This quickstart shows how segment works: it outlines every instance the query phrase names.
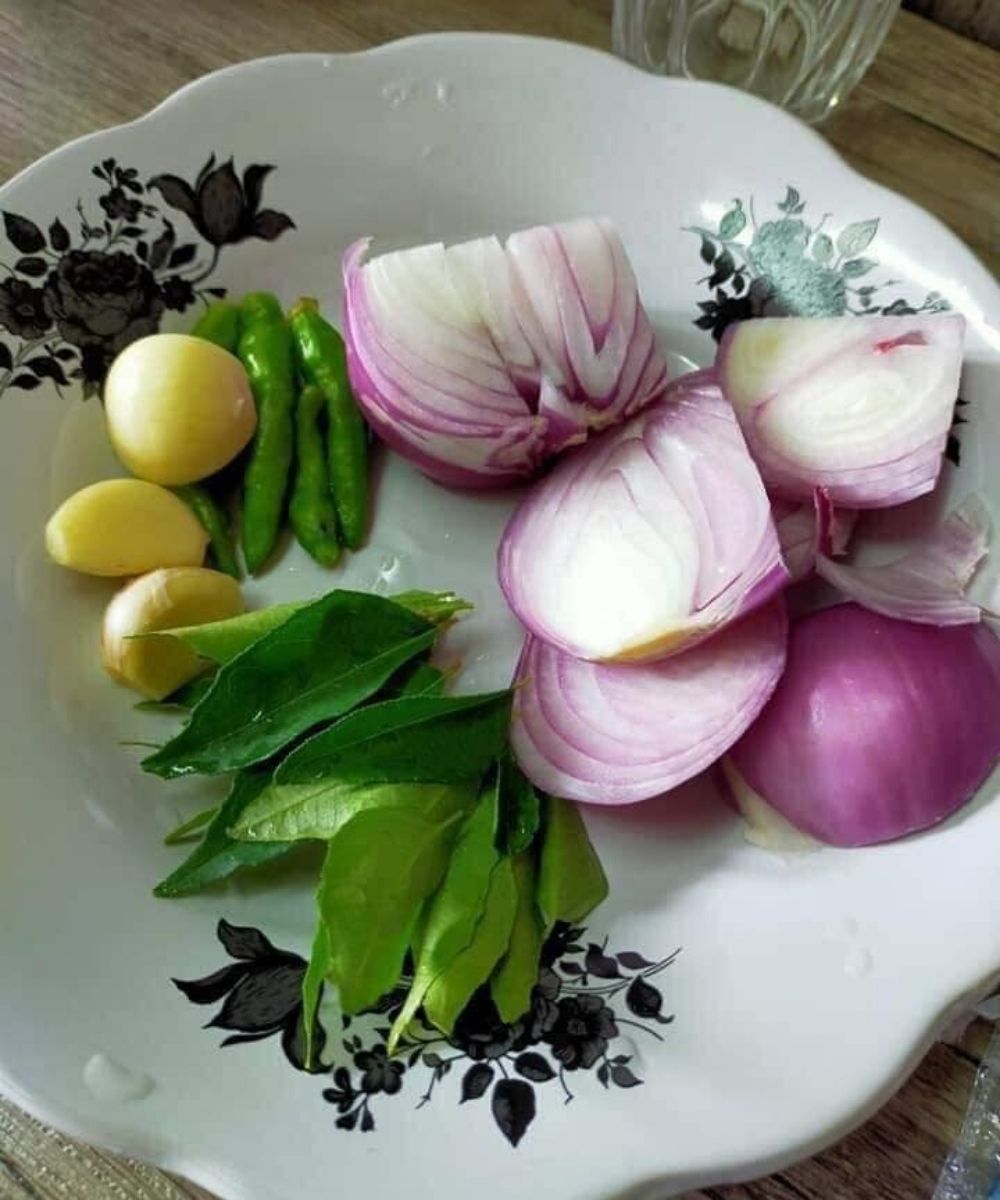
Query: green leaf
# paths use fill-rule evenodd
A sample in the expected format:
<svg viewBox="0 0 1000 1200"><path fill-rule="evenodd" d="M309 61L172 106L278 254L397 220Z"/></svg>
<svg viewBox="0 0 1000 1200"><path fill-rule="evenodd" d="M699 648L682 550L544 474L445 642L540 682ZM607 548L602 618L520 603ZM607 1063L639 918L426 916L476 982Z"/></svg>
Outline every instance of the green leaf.
<svg viewBox="0 0 1000 1200"><path fill-rule="evenodd" d="M309 602L289 602L275 605L241 614L231 618L199 625L183 627L141 635L145 637L171 637L181 641L200 656L223 666L243 652L261 638L287 622L291 616L307 607Z"/></svg>
<svg viewBox="0 0 1000 1200"><path fill-rule="evenodd" d="M467 810L474 804L477 788L475 783L351 783L328 779L305 784L269 785L230 830L230 835L240 841L251 843L286 842L329 839L337 834L350 819L364 811L386 807L405 809L431 820L443 820L458 810Z"/></svg>
<svg viewBox="0 0 1000 1200"><path fill-rule="evenodd" d="M877 217L851 224L845 227L837 237L836 246L838 253L845 258L850 258L859 254L871 243L877 231L879 223Z"/></svg>
<svg viewBox="0 0 1000 1200"><path fill-rule="evenodd" d="M303 742L280 765L274 776L277 783L309 783L335 774L338 780L360 782L449 782L481 777L505 747L513 692L508 690L463 696L409 696L367 705Z"/></svg>
<svg viewBox="0 0 1000 1200"><path fill-rule="evenodd" d="M472 939L434 980L424 998L424 1011L431 1022L444 1033L450 1035L457 1019L479 987L486 983L509 947L519 897L512 862L509 858L501 858L491 871L485 903Z"/></svg>
<svg viewBox="0 0 1000 1200"><path fill-rule="evenodd" d="M864 257L847 260L842 266L841 271L844 277L850 279L859 277L867 273L877 265L876 260Z"/></svg>
<svg viewBox="0 0 1000 1200"><path fill-rule="evenodd" d="M149 700L140 702L134 706L137 711L158 712L170 715L176 715L190 711L207 692L212 682L212 674L203 673L178 688L172 693L160 701Z"/></svg>
<svg viewBox="0 0 1000 1200"><path fill-rule="evenodd" d="M496 790L491 786L482 790L475 808L463 825L450 860L443 882L431 901L424 920L420 936L413 948L416 963L413 981L404 1006L393 1026L389 1041L390 1053L422 1004L428 991L464 950L472 944L485 909L493 871L500 860L494 845ZM494 962L480 982L486 981Z"/></svg>
<svg viewBox="0 0 1000 1200"><path fill-rule="evenodd" d="M389 597L393 602L404 607L434 624L439 625L449 621L462 612L472 610L474 605L451 592L430 592L419 590L411 590Z"/></svg>
<svg viewBox="0 0 1000 1200"><path fill-rule="evenodd" d="M547 931L558 921L575 923L581 920L606 898L608 891L607 879L578 810L574 804L563 799L550 797L546 806L540 859L537 900Z"/></svg>
<svg viewBox="0 0 1000 1200"><path fill-rule="evenodd" d="M238 869L257 866L275 859L289 852L295 844L271 842L245 843L233 840L227 830L239 817L245 807L266 787L269 777L268 770L251 770L238 773L235 777L229 794L209 824L201 842L183 863L154 889L154 895L163 898L173 898L194 893L233 874Z"/></svg>
<svg viewBox="0 0 1000 1200"><path fill-rule="evenodd" d="M206 826L219 810L219 806L215 805L196 814L179 825L165 836L163 840L164 845L176 845L188 840Z"/></svg>
<svg viewBox="0 0 1000 1200"><path fill-rule="evenodd" d="M423 809L447 802L452 793L436 785L472 783L474 788L505 745L512 693L506 691L475 696L453 697L415 696L366 705L300 745L278 766L271 786L249 807L234 831L239 838L273 840L331 836L359 806L392 803L396 794L401 805Z"/></svg>
<svg viewBox="0 0 1000 1200"><path fill-rule="evenodd" d="M723 216L719 228L719 237L724 240L730 240L738 236L746 226L747 220L741 203L738 198L734 203L734 207Z"/></svg>
<svg viewBox="0 0 1000 1200"><path fill-rule="evenodd" d="M508 748L502 755L498 763L497 780L497 826L495 834L495 846L499 853L512 856L520 854L530 846L539 827L540 815L540 800L537 792L521 771Z"/></svg>
<svg viewBox="0 0 1000 1200"><path fill-rule="evenodd" d="M302 1008L302 1025L304 1036L304 1068L308 1071L313 1070L313 1043L317 1011L324 983L330 971L331 955L327 927L321 918L317 923L309 964L303 977L301 988Z"/></svg>
<svg viewBox="0 0 1000 1200"><path fill-rule="evenodd" d="M259 762L321 722L337 718L374 694L404 663L430 648L437 628L399 606L376 596L338 590L303 608L219 669L209 690L193 711L184 729L141 764L146 771L168 778L191 773L217 774Z"/></svg>
<svg viewBox="0 0 1000 1200"><path fill-rule="evenodd" d="M816 262L822 265L826 265L832 260L834 252L833 242L829 236L823 233L820 233L816 235L811 248L811 255Z"/></svg>
<svg viewBox="0 0 1000 1200"><path fill-rule="evenodd" d="M379 694L380 699L400 698L414 696L440 696L449 678L448 674L425 661L417 660L407 664L391 678Z"/></svg>
<svg viewBox="0 0 1000 1200"><path fill-rule="evenodd" d="M703 262L707 264L712 264L716 255L716 248L712 242L706 237L702 236L700 248L700 256Z"/></svg>
<svg viewBox="0 0 1000 1200"><path fill-rule="evenodd" d="M145 637L173 637L182 641L200 656L222 665L229 662L264 636L285 623L294 615L316 602L302 601L277 604L220 621L139 635ZM473 605L450 592L411 591L387 598L433 625L440 625L460 612L472 609Z"/></svg>
<svg viewBox="0 0 1000 1200"><path fill-rule="evenodd" d="M524 852L511 861L517 891L517 904L507 950L491 981L491 993L501 1019L505 1024L511 1024L526 1013L531 1005L532 991L538 979L540 957L543 941L543 931L536 903L536 874L532 855Z"/></svg>
<svg viewBox="0 0 1000 1200"><path fill-rule="evenodd" d="M319 918L325 927L329 952L328 974L337 985L344 1013L355 1014L369 1007L396 984L424 901L435 891L445 873L460 818L457 814L447 821L434 823L399 807L361 812L346 824L329 843L317 895Z"/></svg>

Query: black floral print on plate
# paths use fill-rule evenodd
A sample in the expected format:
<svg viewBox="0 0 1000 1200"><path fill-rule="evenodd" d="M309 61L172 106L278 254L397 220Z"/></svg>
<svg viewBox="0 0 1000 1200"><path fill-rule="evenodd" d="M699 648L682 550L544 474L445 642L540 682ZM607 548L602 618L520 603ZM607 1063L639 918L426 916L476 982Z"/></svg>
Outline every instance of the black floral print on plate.
<svg viewBox="0 0 1000 1200"><path fill-rule="evenodd" d="M31 391L50 379L59 390L79 383L85 398L97 394L112 360L130 342L157 331L166 311L184 312L197 302L226 295L224 287L208 286L224 247L252 238L273 240L295 225L287 214L261 207L263 183L274 167L262 164L248 165L240 179L231 160L217 165L214 153L201 169L193 185L173 174L160 174L142 182L136 169L109 157L91 169L101 188L92 205L78 199L70 227L57 217L45 228L27 215L3 211L4 232L11 251L9 261L0 260L0 385L0 394L8 388ZM200 240L184 241L163 209L181 213Z"/></svg>
<svg viewBox="0 0 1000 1200"><path fill-rule="evenodd" d="M663 1012L663 994L652 980L676 959L676 952L654 963L634 951L609 952L606 946L586 941L586 929L560 924L547 939L529 1013L511 1025L502 1022L485 987L476 994L459 1019L450 1039L418 1018L395 1058L386 1052L389 1029L405 1000L408 978L360 1018L341 1017L342 1030L331 1061L324 1058L331 1039L319 1020L314 1031L315 1072L331 1076L321 1095L336 1110L335 1128L368 1133L376 1129L375 1108L383 1099L403 1094L415 1075L423 1086L416 1107L424 1107L452 1070L460 1080L452 1090L461 1104L487 1098L493 1122L512 1146L517 1146L537 1115L537 1088L548 1083L567 1104L574 1096L571 1084L580 1072L593 1072L603 1088L631 1089L643 1083L633 1069L633 1056L615 1047L625 1025L662 1041L661 1027L674 1020ZM299 955L275 948L260 931L219 921L218 936L233 963L202 979L174 982L190 1001L202 1005L223 1003L206 1027L229 1031L223 1047L278 1036L287 1059L299 1070L304 1070L301 985L307 964Z"/></svg>

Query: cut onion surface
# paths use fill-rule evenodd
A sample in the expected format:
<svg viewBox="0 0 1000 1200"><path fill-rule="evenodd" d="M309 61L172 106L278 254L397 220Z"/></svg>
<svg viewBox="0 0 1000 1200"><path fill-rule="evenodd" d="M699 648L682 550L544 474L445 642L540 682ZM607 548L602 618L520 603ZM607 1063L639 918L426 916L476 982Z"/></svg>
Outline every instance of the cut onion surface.
<svg viewBox="0 0 1000 1200"><path fill-rule="evenodd" d="M599 664L576 659L533 637L527 639L518 668L511 741L523 771L538 787L565 798L604 804L629 804L661 794L691 778L716 761L748 728L775 689L785 662L787 624L781 597L696 648L661 662L641 665Z"/></svg>
<svg viewBox="0 0 1000 1200"><path fill-rule="evenodd" d="M709 372L697 372L674 382L661 402L587 445L564 456L549 476L536 485L513 516L502 537L498 559L500 584L514 613L535 636L576 657L597 661L652 661L691 646L769 599L788 582L766 493L731 410Z"/></svg>
<svg viewBox="0 0 1000 1200"><path fill-rule="evenodd" d="M368 240L350 246L344 258L345 329L351 385L368 420L387 443L437 481L459 487L493 487L523 480L564 447L585 441L589 434L620 422L655 399L667 384L667 367L639 299L635 278L619 234L607 219L584 219L514 233L503 246L495 236L447 247L439 243L385 254L365 262Z"/></svg>
<svg viewBox="0 0 1000 1200"><path fill-rule="evenodd" d="M965 321L956 314L861 318L764 318L734 324L725 333L716 360L724 392L733 406L769 489L789 499L810 500L817 487L825 488L832 503L857 509L897 505L931 490L938 477L958 391Z"/></svg>

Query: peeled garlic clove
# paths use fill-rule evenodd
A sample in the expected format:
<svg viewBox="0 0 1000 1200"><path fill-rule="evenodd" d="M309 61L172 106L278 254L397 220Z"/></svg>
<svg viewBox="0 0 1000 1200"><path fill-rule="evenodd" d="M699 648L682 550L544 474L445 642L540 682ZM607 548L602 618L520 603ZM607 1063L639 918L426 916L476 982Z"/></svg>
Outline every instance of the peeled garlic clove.
<svg viewBox="0 0 1000 1200"><path fill-rule="evenodd" d="M102 660L104 668L111 677L155 700L160 700L197 675L206 667L206 661L181 642L171 637L144 638L140 635L173 628L202 624L239 615L246 609L239 586L231 577L216 571L199 567L174 567L154 571L138 578L119 591L106 610L102 627Z"/></svg>
<svg viewBox="0 0 1000 1200"><path fill-rule="evenodd" d="M173 487L205 478L224 467L246 446L256 429L257 415L246 372L237 357L204 339L178 334L156 334L134 341L115 359L105 383L104 400L109 437L120 460L136 477Z"/></svg>
<svg viewBox="0 0 1000 1200"><path fill-rule="evenodd" d="M49 520L45 532L45 546L53 561L86 574L105 576L137 575L162 567L201 565L209 539L201 523L177 496L156 484L134 479L111 479L85 487L68 498Z"/></svg>

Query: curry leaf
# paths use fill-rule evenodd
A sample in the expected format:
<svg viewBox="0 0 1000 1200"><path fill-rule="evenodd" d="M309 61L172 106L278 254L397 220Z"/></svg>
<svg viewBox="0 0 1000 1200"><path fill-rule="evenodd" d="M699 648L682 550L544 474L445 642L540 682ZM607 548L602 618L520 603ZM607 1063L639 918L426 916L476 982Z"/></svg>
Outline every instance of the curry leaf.
<svg viewBox="0 0 1000 1200"><path fill-rule="evenodd" d="M607 880L577 807L567 800L550 797L547 802L541 848L537 896L539 908L549 930L557 921L576 922L581 920L606 897L608 890Z"/></svg>
<svg viewBox="0 0 1000 1200"><path fill-rule="evenodd" d="M266 786L270 773L264 770L239 772L234 779L230 793L210 822L200 843L183 863L154 889L154 894L163 898L172 898L196 892L231 875L240 868L257 866L288 853L294 845L274 842L245 843L233 840L227 832L243 810Z"/></svg>
<svg viewBox="0 0 1000 1200"><path fill-rule="evenodd" d="M304 742L284 760L274 775L277 783L311 782L334 775L340 780L362 782L449 782L482 776L505 745L512 695L509 689L491 693L450 697L422 695L402 697L364 706Z"/></svg>
<svg viewBox="0 0 1000 1200"><path fill-rule="evenodd" d="M431 820L443 820L457 811L467 811L476 798L475 783L347 783L329 779L301 785L269 785L230 829L231 836L248 843L289 842L312 839L324 840L335 836L352 818L365 811L384 808L403 809Z"/></svg>
<svg viewBox="0 0 1000 1200"><path fill-rule="evenodd" d="M330 841L317 894L319 918L326 928L329 953L329 974L337 984L343 1011L352 1015L372 1005L397 983L421 908L444 876L459 820L457 815L445 822L433 823L405 809L387 808L360 812Z"/></svg>
<svg viewBox="0 0 1000 1200"><path fill-rule="evenodd" d="M202 657L223 665L229 662L264 636L285 623L294 615L316 602L281 603L215 622L149 633L141 637L172 637L180 640ZM434 593L419 591L411 591L387 598L435 626L472 607L468 602L449 592Z"/></svg>
<svg viewBox="0 0 1000 1200"><path fill-rule="evenodd" d="M501 854L518 855L529 847L538 829L540 817L540 803L538 793L521 771L509 750L502 754L498 765L497 780L497 812L496 847Z"/></svg>
<svg viewBox="0 0 1000 1200"><path fill-rule="evenodd" d="M458 1018L476 991L489 977L509 946L518 900L511 859L502 858L493 866L485 902L471 941L455 957L430 985L423 1002L426 1015L439 1029L450 1035Z"/></svg>
<svg viewBox="0 0 1000 1200"><path fill-rule="evenodd" d="M142 764L147 771L168 778L193 773L216 774L257 763L322 721L336 718L374 694L398 668L430 647L437 629L398 605L376 596L337 590L303 608L221 667L184 729Z"/></svg>
<svg viewBox="0 0 1000 1200"><path fill-rule="evenodd" d="M180 824L163 837L163 845L172 845L179 844L190 839L201 831L214 818L220 806L215 805L196 814Z"/></svg>
<svg viewBox="0 0 1000 1200"><path fill-rule="evenodd" d="M306 1070L313 1070L314 1032L317 1012L322 993L323 986L330 969L330 948L326 923L321 918L317 923L309 964L303 977L301 990L302 1002L302 1027L304 1031L304 1065Z"/></svg>
<svg viewBox="0 0 1000 1200"><path fill-rule="evenodd" d="M270 787L249 807L233 832L249 841L331 836L359 809L394 804L431 814L448 805L471 803L467 785L471 783L473 797L480 779L504 746L509 718L510 692L500 692L477 696L455 697L411 696L368 705L351 713L327 729L304 742L279 765Z"/></svg>
<svg viewBox="0 0 1000 1200"><path fill-rule="evenodd" d="M428 1014L432 1020L446 1021L454 1009L453 1021L479 984L485 982L508 945L517 900L510 860L499 858L492 836L496 826L496 787L486 786L480 793L478 803L463 825L443 881L426 912L414 952L415 966L412 986L390 1034L389 1049L393 1049L422 1004L431 1002L430 994L435 987L435 1015ZM458 1009L455 1000L467 987L472 973L477 977ZM500 865L505 868L493 894L493 876ZM481 948L476 947L481 925L485 926ZM445 977L454 966L457 972L444 984Z"/></svg>
<svg viewBox="0 0 1000 1200"><path fill-rule="evenodd" d="M526 1013L531 1005L532 992L538 978L543 932L535 900L536 877L532 854L523 853L513 860L513 872L517 893L517 904L506 952L491 981L491 994L502 1022L511 1024Z"/></svg>

